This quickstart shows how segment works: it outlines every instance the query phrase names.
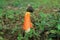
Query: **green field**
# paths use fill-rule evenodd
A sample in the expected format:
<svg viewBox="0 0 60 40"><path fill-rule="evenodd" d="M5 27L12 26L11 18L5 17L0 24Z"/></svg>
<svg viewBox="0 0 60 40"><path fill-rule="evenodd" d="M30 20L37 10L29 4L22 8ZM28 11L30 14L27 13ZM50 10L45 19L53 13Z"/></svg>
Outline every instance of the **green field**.
<svg viewBox="0 0 60 40"><path fill-rule="evenodd" d="M0 40L60 40L60 0L0 0ZM24 20L24 15L26 11L28 4L29 4L34 8L34 12L32 13L31 14L31 20L33 24L34 29L31 29L29 33L25 33L23 29L22 31L22 27Z"/></svg>

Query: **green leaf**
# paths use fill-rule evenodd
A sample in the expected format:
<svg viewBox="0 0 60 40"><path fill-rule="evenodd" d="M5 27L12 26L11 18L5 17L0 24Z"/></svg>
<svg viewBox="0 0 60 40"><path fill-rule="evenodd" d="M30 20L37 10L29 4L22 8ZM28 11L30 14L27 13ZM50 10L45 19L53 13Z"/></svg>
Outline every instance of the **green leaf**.
<svg viewBox="0 0 60 40"><path fill-rule="evenodd" d="M57 25L58 30L60 30L60 24Z"/></svg>
<svg viewBox="0 0 60 40"><path fill-rule="evenodd" d="M3 28L1 23L0 26L0 30L4 29Z"/></svg>
<svg viewBox="0 0 60 40"><path fill-rule="evenodd" d="M13 19L15 17L12 15L10 15L7 17Z"/></svg>
<svg viewBox="0 0 60 40"><path fill-rule="evenodd" d="M4 14L2 13L3 11L1 8L0 11L0 17Z"/></svg>
<svg viewBox="0 0 60 40"><path fill-rule="evenodd" d="M42 12L40 12L40 16L43 18L47 17L47 15Z"/></svg>
<svg viewBox="0 0 60 40"><path fill-rule="evenodd" d="M50 30L50 33L52 33L56 34L56 30Z"/></svg>
<svg viewBox="0 0 60 40"><path fill-rule="evenodd" d="M4 40L3 37L0 36L0 40Z"/></svg>
<svg viewBox="0 0 60 40"><path fill-rule="evenodd" d="M22 40L22 38L23 38L21 34L18 34L17 40Z"/></svg>

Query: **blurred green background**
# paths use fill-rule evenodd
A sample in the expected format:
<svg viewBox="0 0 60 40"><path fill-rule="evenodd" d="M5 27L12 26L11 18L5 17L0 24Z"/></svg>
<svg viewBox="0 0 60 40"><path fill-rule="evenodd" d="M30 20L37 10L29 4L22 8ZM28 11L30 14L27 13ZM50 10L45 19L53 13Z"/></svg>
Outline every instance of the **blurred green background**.
<svg viewBox="0 0 60 40"><path fill-rule="evenodd" d="M0 40L59 40L60 38L60 0L0 0ZM24 21L23 18L24 20L24 15L26 11L28 4L29 4L33 7L35 11L32 13L31 14L31 18L33 25L34 29L30 29L32 30L28 33L24 33L23 29L22 31L22 26Z"/></svg>

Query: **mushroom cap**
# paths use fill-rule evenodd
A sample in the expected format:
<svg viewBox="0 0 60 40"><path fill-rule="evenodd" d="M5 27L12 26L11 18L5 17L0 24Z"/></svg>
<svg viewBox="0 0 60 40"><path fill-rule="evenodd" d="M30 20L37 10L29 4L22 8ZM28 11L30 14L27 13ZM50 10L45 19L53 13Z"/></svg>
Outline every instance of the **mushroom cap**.
<svg viewBox="0 0 60 40"><path fill-rule="evenodd" d="M28 3L28 7L26 11L28 12L32 12L31 13L34 11L33 7L29 4Z"/></svg>

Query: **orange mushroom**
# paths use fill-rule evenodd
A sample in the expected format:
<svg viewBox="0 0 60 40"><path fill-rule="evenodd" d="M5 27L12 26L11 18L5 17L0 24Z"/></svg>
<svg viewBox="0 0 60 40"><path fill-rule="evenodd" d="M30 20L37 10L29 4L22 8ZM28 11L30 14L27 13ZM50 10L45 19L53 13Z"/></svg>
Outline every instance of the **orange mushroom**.
<svg viewBox="0 0 60 40"><path fill-rule="evenodd" d="M33 29L32 23L30 17L30 12L26 12L25 17L24 15L24 20L23 29L25 32L29 32L32 27Z"/></svg>

